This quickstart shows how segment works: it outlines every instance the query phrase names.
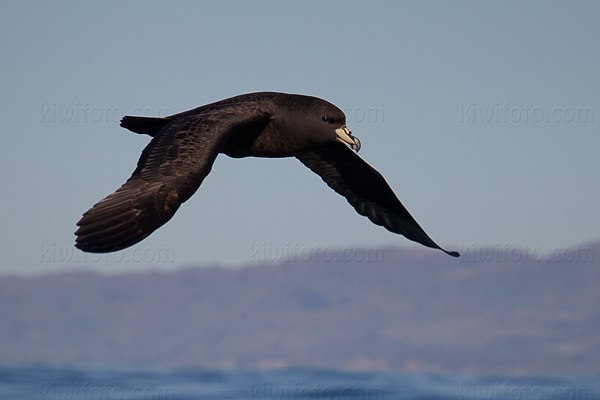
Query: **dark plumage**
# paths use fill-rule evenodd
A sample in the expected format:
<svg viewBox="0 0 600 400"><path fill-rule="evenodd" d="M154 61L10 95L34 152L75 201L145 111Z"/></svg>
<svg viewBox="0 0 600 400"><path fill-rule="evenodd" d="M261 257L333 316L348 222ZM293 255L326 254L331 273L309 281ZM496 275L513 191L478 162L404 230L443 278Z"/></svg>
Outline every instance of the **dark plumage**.
<svg viewBox="0 0 600 400"><path fill-rule="evenodd" d="M422 229L397 198L380 173L355 154L360 148L360 143L347 128L345 115L340 109L326 101L315 97L268 92L262 92L237 96L188 111L163 118L124 116L120 125L136 133L151 135L153 138L143 151L134 172L123 186L85 212L78 224L76 247L86 252L103 253L124 249L140 241L171 219L181 204L193 195L209 172L217 155L223 153L231 157L295 157L317 174L334 190L346 198L359 214L367 217L374 223L426 246L439 249L454 257L460 254L442 249Z"/></svg>

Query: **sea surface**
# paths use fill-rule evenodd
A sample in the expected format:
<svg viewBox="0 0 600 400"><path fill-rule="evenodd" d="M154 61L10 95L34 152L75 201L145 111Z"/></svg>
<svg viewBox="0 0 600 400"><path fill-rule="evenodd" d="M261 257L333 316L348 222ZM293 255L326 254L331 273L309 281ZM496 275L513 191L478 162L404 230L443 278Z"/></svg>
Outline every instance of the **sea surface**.
<svg viewBox="0 0 600 400"><path fill-rule="evenodd" d="M540 377L485 377L481 376L394 372L353 372L312 369L215 371L199 369L171 370L87 369L39 367L12 368L0 368L0 399L13 400L153 400L178 399L219 400L242 399L320 399L355 400L386 399L437 400L446 399L477 400L482 399L497 400L556 399L583 400L600 399L600 376Z"/></svg>

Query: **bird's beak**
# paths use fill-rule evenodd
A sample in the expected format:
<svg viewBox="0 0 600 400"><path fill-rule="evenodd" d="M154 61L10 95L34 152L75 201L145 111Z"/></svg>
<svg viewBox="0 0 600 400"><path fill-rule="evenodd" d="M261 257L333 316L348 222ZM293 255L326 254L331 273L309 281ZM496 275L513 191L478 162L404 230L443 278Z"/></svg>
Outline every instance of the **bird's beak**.
<svg viewBox="0 0 600 400"><path fill-rule="evenodd" d="M344 124L344 126L335 130L337 137L336 139L343 143L357 152L361 149L361 144L358 138L352 136L351 132Z"/></svg>

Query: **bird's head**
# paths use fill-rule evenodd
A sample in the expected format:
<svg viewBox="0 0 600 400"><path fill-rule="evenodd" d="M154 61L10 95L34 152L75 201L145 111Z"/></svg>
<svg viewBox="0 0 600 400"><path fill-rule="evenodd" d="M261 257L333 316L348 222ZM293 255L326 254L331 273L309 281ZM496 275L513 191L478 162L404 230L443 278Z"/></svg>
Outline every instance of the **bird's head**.
<svg viewBox="0 0 600 400"><path fill-rule="evenodd" d="M324 110L321 112L320 121L321 129L324 130L328 137L341 142L357 152L360 150L361 144L358 138L354 136L346 125L346 119L344 113L336 107L334 110ZM335 136L331 135L332 130Z"/></svg>
<svg viewBox="0 0 600 400"><path fill-rule="evenodd" d="M295 126L302 128L304 137L309 137L312 143L316 144L334 141L339 141L355 151L358 152L361 146L359 139L353 136L351 132L346 125L346 117L343 111L334 105L324 100L315 97L303 96L303 103L301 107L295 106L294 110L300 114L297 118L299 117L302 122Z"/></svg>

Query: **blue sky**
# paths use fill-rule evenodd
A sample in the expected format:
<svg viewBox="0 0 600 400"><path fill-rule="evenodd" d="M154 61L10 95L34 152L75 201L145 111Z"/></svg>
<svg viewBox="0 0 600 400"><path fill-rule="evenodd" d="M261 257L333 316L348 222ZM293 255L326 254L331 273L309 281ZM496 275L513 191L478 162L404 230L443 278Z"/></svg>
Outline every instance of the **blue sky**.
<svg viewBox="0 0 600 400"><path fill-rule="evenodd" d="M149 114L163 116L246 92L273 91L314 95L325 99L347 111L349 127L362 143L361 156L382 173L403 203L436 242L450 250L488 246L526 247L549 251L579 246L599 239L600 101L600 2L241 2L4 2L0 22L1 67L0 98L2 205L0 274L31 274L85 268L106 272L174 268L188 264L235 266L251 262L255 248L343 248L417 245L370 223L295 159L231 159L221 155L196 195L180 208L174 219L132 250L96 259L73 250L75 224L85 210L120 186L130 175L148 139L118 127L122 114ZM170 252L168 260L159 258L162 250Z"/></svg>

